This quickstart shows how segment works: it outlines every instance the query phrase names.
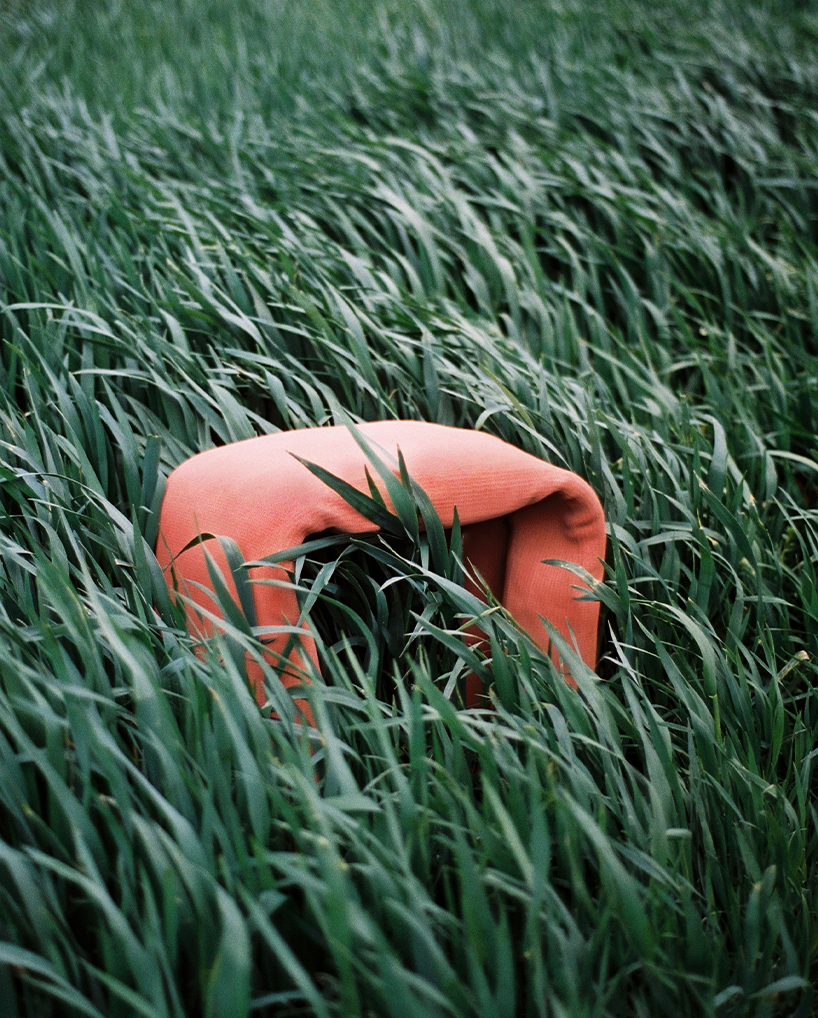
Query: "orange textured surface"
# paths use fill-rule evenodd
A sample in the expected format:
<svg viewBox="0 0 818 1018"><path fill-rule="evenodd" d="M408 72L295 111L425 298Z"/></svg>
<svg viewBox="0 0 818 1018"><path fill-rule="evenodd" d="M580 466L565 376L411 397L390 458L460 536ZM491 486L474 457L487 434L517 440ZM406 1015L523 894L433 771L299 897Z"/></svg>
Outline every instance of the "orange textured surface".
<svg viewBox="0 0 818 1018"><path fill-rule="evenodd" d="M455 505L463 528L464 557L482 575L497 598L538 645L546 650L550 641L539 617L544 616L576 647L586 664L595 668L599 603L579 600L581 581L569 570L543 564L542 559L559 559L578 564L601 580L606 538L602 506L590 486L575 474L548 464L486 433L414 421L386 421L357 426L379 457L397 470L397 449L401 450L411 477L427 492L446 529L452 526ZM329 427L291 431L251 439L200 453L182 464L170 475L161 511L157 556L171 588L174 573L181 592L192 600L187 616L191 631L205 635L212 629L194 606L216 613L205 556L205 546L224 573L235 596L223 551L216 540L181 550L202 532L234 539L246 561L253 561L303 543L313 535L331 529L352 534L378 530L290 454L302 456L368 494L365 470L369 461L346 427ZM295 591L267 583L252 584L258 626L271 628L298 623L299 608ZM298 667L307 656L317 664L315 645L306 627L289 662ZM285 580L290 563L250 570L252 580ZM262 672L257 663L248 660L248 672L260 704L264 702ZM274 635L267 645L273 662L282 653L289 635ZM300 681L284 674L285 685Z"/></svg>

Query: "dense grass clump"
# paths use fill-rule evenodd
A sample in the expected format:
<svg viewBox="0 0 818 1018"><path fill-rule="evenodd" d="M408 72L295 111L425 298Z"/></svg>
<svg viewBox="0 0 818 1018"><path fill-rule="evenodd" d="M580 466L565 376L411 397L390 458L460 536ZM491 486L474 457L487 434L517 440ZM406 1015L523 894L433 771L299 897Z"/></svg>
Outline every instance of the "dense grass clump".
<svg viewBox="0 0 818 1018"><path fill-rule="evenodd" d="M818 940L818 21L810 4L745 3L605 0L379 0L375 3L172 0L160 2L5 0L0 48L0 1013L14 1015L623 1016L808 1016L815 1010ZM595 590L606 612L599 676L575 664L576 692L496 608L484 617L491 662L464 644L461 631L482 607L462 588L457 556L416 530L304 548L294 573L321 639L323 673L308 690L318 729L294 725L292 701L269 669L271 717L252 700L235 645L258 646L240 619L219 644L198 655L152 556L165 477L183 459L211 445L346 419L415 418L483 429L587 478L604 501L611 534L606 583ZM461 710L460 685L471 669L486 679L487 709Z"/></svg>

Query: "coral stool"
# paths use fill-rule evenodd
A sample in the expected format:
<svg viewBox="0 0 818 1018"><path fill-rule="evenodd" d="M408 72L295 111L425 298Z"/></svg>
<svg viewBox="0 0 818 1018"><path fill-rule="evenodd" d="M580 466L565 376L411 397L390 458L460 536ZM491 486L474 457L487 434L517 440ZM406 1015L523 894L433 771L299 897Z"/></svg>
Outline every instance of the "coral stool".
<svg viewBox="0 0 818 1018"><path fill-rule="evenodd" d="M456 508L462 526L464 559L486 582L494 595L538 646L547 651L551 642L539 616L547 618L592 669L596 663L599 602L580 599L577 576L569 569L543 564L545 558L573 562L601 581L606 538L603 510L592 488L576 474L546 463L486 433L415 421L386 421L358 425L357 431L398 474L397 453L402 452L410 476L426 491L445 528L451 528ZM366 472L371 463L348 427L338 426L284 432L246 440L200 453L180 465L169 477L161 511L157 555L169 584L189 599L187 613L190 630L207 636L214 628L196 609L218 615L204 547L222 571L233 597L238 597L220 542L208 540L188 546L199 534L229 537L236 543L245 561L252 562L301 544L311 536L331 529L343 533L376 532L378 527L355 510L295 457L314 463L363 492L370 492ZM285 585L252 583L256 619L259 627L297 626L300 614L296 592ZM287 660L299 671L308 657L318 666L314 640L305 624ZM287 563L250 568L250 580L286 580ZM248 674L259 703L265 702L262 667L248 657ZM291 635L277 633L266 647L272 662L279 662ZM284 685L302 681L284 665Z"/></svg>

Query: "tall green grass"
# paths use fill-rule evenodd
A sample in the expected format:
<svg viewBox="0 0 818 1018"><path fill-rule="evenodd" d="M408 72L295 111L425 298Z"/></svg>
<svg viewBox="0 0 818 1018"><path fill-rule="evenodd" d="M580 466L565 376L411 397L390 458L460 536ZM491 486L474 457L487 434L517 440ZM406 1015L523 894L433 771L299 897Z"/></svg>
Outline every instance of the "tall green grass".
<svg viewBox="0 0 818 1018"><path fill-rule="evenodd" d="M3 1015L295 1015L810 1016L818 974L818 586L818 118L818 22L810 5L682 3L428 2L332 5L258 1L130 3L4 3L0 50L0 1005ZM483 429L589 479L604 500L610 532L599 677L575 662L573 692L497 607L477 604L462 587L456 553L399 521L377 538L302 550L294 575L319 637L323 672L308 689L317 730L295 725L291 698L268 668L271 715L254 705L236 648L260 648L250 620L237 617L207 654L198 656L152 556L165 477L183 459L214 444L346 418L416 418ZM461 709L461 682L472 669L486 680L486 709ZM465 645L461 630L480 611L490 662Z"/></svg>

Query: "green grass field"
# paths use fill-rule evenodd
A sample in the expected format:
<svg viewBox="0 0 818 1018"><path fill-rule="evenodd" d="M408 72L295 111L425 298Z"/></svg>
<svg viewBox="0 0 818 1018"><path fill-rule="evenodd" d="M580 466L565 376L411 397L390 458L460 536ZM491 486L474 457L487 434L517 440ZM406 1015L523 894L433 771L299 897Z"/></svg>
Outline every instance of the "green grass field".
<svg viewBox="0 0 818 1018"><path fill-rule="evenodd" d="M0 1015L415 1017L792 1016L818 1014L818 363L818 17L812 4L716 0L377 0L336 5L326 0L0 0ZM244 618L205 656L197 655L152 554L165 477L195 451L259 434L329 423L413 417L484 430L587 478L604 501L610 531L600 675L578 668L576 693L499 610L486 619L493 665L471 661L459 632L474 610L453 561L412 532L302 554L295 579L311 593L325 676L309 689L318 731L294 724L292 700L268 668L273 720L253 702L236 647L257 645ZM486 679L493 710L461 710L461 679L472 663Z"/></svg>

